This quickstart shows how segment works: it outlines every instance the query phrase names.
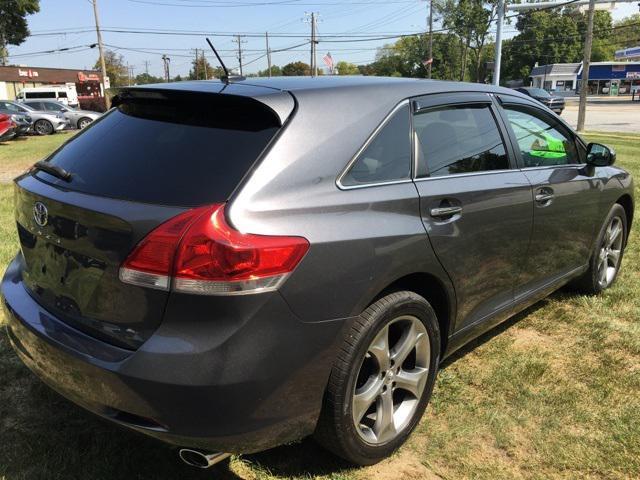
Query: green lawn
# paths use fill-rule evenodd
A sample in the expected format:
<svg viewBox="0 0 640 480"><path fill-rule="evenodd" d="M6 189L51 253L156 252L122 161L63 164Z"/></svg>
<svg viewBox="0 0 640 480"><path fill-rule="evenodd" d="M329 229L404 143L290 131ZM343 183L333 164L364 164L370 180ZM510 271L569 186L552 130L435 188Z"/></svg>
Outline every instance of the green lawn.
<svg viewBox="0 0 640 480"><path fill-rule="evenodd" d="M65 141L72 137L76 133L75 129L70 131L65 131L50 135L39 137L26 136L5 142L0 142L0 181L2 178L2 174L6 173L10 174L15 173L19 173L24 170L37 161L42 159L49 154Z"/></svg>
<svg viewBox="0 0 640 480"><path fill-rule="evenodd" d="M494 479L533 478L640 478L640 223L636 219L621 274L615 286L600 297L579 296L562 291L541 302L482 337L451 359L440 373L431 404L408 444L389 460L365 469L348 468L308 440L256 455L233 458L228 466L205 473L182 466L168 447L106 423L67 402L38 381L15 357L3 332L0 336L0 479L81 479L300 478L346 479L479 478ZM0 145L0 164L22 161L20 169L44 155L66 137L56 135ZM617 150L619 164L633 172L640 181L640 135L590 134L587 139L609 144ZM0 262L4 267L17 248L11 210L11 186L0 184Z"/></svg>

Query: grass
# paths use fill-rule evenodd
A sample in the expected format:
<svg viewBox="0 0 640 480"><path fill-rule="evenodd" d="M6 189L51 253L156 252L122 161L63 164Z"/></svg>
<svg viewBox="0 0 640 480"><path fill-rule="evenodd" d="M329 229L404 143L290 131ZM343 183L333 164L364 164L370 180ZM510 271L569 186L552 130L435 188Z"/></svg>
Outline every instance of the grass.
<svg viewBox="0 0 640 480"><path fill-rule="evenodd" d="M640 221L636 220L620 277L614 287L598 297L581 296L562 291L537 304L472 343L448 361L440 373L432 401L422 421L406 446L391 458L374 467L355 469L344 465L308 440L259 454L233 458L228 466L204 473L181 466L170 449L154 441L107 424L76 407L48 389L16 359L4 334L0 334L0 479L113 479L190 478L255 479L290 478L296 479L485 478L489 479L604 478L640 478L640 245ZM630 170L640 182L640 135L616 134L588 134L587 139L612 145L618 151L618 164ZM0 146L0 164L14 162L28 164L45 154L64 138L53 136ZM11 210L11 186L0 184L0 263L5 266L17 248Z"/></svg>
<svg viewBox="0 0 640 480"><path fill-rule="evenodd" d="M37 161L42 159L75 134L75 130L59 132L55 134L39 137L26 136L5 142L0 142L0 181L7 182L12 178L26 169Z"/></svg>

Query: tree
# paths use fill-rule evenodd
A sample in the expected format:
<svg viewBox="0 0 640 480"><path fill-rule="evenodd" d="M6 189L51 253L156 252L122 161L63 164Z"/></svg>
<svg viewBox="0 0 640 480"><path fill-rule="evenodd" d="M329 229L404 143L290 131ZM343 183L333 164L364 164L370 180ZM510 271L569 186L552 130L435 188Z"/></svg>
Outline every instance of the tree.
<svg viewBox="0 0 640 480"><path fill-rule="evenodd" d="M638 25L640 22L640 14L635 14L617 21L614 23L615 30L612 31L612 43L614 50L628 48L636 46L640 40L638 37Z"/></svg>
<svg viewBox="0 0 640 480"><path fill-rule="evenodd" d="M140 85L158 83L164 82L164 79L159 77L154 76L147 73L141 73L135 77L135 84Z"/></svg>
<svg viewBox="0 0 640 480"><path fill-rule="evenodd" d="M125 85L128 83L128 72L122 55L110 50L104 50L104 56L107 76L109 77L111 87L117 87ZM100 59L98 59L93 67L97 70L100 69Z"/></svg>
<svg viewBox="0 0 640 480"><path fill-rule="evenodd" d="M272 65L271 70L271 76L282 76L282 68L276 65ZM260 77L268 77L269 73L268 69L264 69L257 72L257 76Z"/></svg>
<svg viewBox="0 0 640 480"><path fill-rule="evenodd" d="M292 62L282 67L282 76L305 76L309 75L310 71L310 66L304 62L299 61L295 62Z"/></svg>
<svg viewBox="0 0 640 480"><path fill-rule="evenodd" d="M481 71L483 66L482 60L485 46L490 38L490 28L497 15L497 0L491 0L485 3L481 0L445 0L435 6L442 18L443 26L459 37L458 47L462 59L458 78L462 80L469 79L475 82L484 81ZM469 56L470 51L473 56L470 63Z"/></svg>
<svg viewBox="0 0 640 480"><path fill-rule="evenodd" d="M39 0L0 0L0 64L5 65L7 56L7 45L20 45L29 35L29 31L26 16L35 13L39 11Z"/></svg>
<svg viewBox="0 0 640 480"><path fill-rule="evenodd" d="M596 10L594 13L594 25L593 29L594 33L592 44L592 48L591 61L595 62L600 61L613 60L616 47L612 42L612 30L613 22L610 12L606 11L600 11ZM577 9L567 10L567 15L574 19L577 23L580 39L585 38L587 27L587 16Z"/></svg>
<svg viewBox="0 0 640 480"><path fill-rule="evenodd" d="M336 66L336 68L338 75L356 75L360 74L360 71L356 65L352 63L344 61L339 61Z"/></svg>
<svg viewBox="0 0 640 480"><path fill-rule="evenodd" d="M532 68L536 62L543 64L580 62L582 56L583 44L576 19L571 16L547 10L541 11L527 12L519 16L516 26L520 33L511 39L504 42L503 53L504 79L516 79L526 81L530 74Z"/></svg>
<svg viewBox="0 0 640 480"><path fill-rule="evenodd" d="M427 56L427 35L402 38L393 44L384 46L379 49L374 62L368 65L359 66L360 73L364 75L395 76L425 78L427 74L427 70L423 63ZM458 78L461 64L461 59L459 45L459 37L452 33L435 33L433 37L433 51L432 78L437 79L453 79Z"/></svg>
<svg viewBox="0 0 640 480"><path fill-rule="evenodd" d="M197 60L194 58L191 63L192 63L192 67L189 73L188 80L200 80L216 78L220 78L225 75L224 70L220 67L212 67L204 55L199 54Z"/></svg>

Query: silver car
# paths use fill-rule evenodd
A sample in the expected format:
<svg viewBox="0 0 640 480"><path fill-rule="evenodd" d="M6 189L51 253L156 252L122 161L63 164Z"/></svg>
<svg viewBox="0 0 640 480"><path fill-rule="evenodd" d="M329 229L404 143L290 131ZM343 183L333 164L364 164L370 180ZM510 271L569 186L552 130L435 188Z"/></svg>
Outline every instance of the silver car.
<svg viewBox="0 0 640 480"><path fill-rule="evenodd" d="M101 116L102 114L98 112L76 109L56 101L48 100L24 100L23 104L27 105L39 111L45 111L53 113L62 113L67 120L69 121L71 128L82 129Z"/></svg>
<svg viewBox="0 0 640 480"><path fill-rule="evenodd" d="M28 105L6 100L0 100L0 113L5 113L10 115L17 114L23 114L31 117L33 124L32 130L39 135L48 135L62 130L68 126L69 122L61 112L52 112L38 111Z"/></svg>

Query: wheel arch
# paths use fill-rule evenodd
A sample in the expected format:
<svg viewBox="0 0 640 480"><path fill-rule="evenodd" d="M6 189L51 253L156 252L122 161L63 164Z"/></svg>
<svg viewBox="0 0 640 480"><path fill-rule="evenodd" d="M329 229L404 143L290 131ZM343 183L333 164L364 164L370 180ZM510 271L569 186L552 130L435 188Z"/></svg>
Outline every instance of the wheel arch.
<svg viewBox="0 0 640 480"><path fill-rule="evenodd" d="M436 276L432 274L424 272L416 272L396 279L379 292L370 302L370 304L391 293L404 290L411 291L425 298L432 306L436 314L440 330L441 344L441 359L445 354L455 315L455 301L453 293L449 291L443 282Z"/></svg>
<svg viewBox="0 0 640 480"><path fill-rule="evenodd" d="M634 205L632 197L628 194L624 194L615 202L620 205L624 208L626 214L627 220L627 227L629 233L632 226L634 211Z"/></svg>

